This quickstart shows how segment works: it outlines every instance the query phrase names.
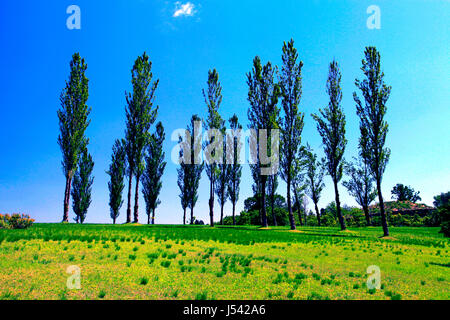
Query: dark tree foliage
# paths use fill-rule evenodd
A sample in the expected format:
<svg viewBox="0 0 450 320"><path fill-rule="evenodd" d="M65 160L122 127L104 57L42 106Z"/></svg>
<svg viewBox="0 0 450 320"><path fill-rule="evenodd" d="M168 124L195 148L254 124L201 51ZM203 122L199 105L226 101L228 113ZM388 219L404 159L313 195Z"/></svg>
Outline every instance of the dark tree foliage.
<svg viewBox="0 0 450 320"><path fill-rule="evenodd" d="M222 130L224 123L219 113L220 105L222 101L222 89L216 69L208 72L207 90L202 90L202 91L207 109L207 118L204 122L204 126L206 130ZM215 186L216 180L219 174L217 163L219 159L216 159L220 152L213 147L222 141L216 141L219 138L213 135L204 145L205 149L212 148L211 155L211 163L206 163L205 170L210 181L210 192L209 205L210 225L214 226L214 202Z"/></svg>
<svg viewBox="0 0 450 320"><path fill-rule="evenodd" d="M369 166L372 176L375 178L379 201L381 219L384 235L389 237L389 232L386 217L383 198L381 188L381 183L384 172L390 156L390 149L384 147L388 130L388 125L384 118L387 109L386 104L391 92L391 87L386 85L384 81L384 74L381 70L381 62L380 55L375 47L366 47L365 52L365 59L362 60L362 65L361 69L365 75L365 79L361 80L355 79L355 85L360 90L365 102L361 101L356 92L352 93L356 104L357 114L360 119L360 129L361 133L360 144L361 153L365 161Z"/></svg>
<svg viewBox="0 0 450 320"><path fill-rule="evenodd" d="M327 93L329 96L329 101L328 106L323 109L319 109L320 115L312 114L312 116L317 123L317 128L322 138L322 142L324 147L324 152L326 156L326 168L333 181L335 193L335 199L338 219L342 230L346 230L345 222L342 215L338 188L338 184L342 177L344 160L343 156L347 142L345 135L345 126L346 122L344 113L341 105L342 95L342 91L340 86L341 78L338 62L334 61L329 64L329 73L327 83Z"/></svg>
<svg viewBox="0 0 450 320"><path fill-rule="evenodd" d="M162 182L161 180L165 169L166 163L164 160L165 154L163 151L163 144L165 137L164 127L161 122L158 122L156 126L156 132L151 137L150 142L147 147L147 151L145 157L145 169L141 178L142 181L143 193L146 204L147 223L150 224L150 216L151 218L151 224L155 224L155 211L160 202L158 198L162 187Z"/></svg>
<svg viewBox="0 0 450 320"><path fill-rule="evenodd" d="M369 210L369 206L371 202L375 200L376 196L376 190L373 186L374 179L370 174L369 169L367 165L361 158L357 159L355 157L355 162L346 164L345 169L346 174L351 178L347 181L344 181L343 184L347 189L350 195L354 197L356 201L363 209L366 220L367 226L371 225Z"/></svg>
<svg viewBox="0 0 450 320"><path fill-rule="evenodd" d="M324 159L319 161L316 154L312 150L308 144L307 147L304 151L305 152L306 170L306 178L308 187L307 192L308 195L312 200L315 206L315 210L319 226L321 225L320 214L318 207L318 203L320 199L321 193L325 185L324 186L323 180L325 172L325 163Z"/></svg>
<svg viewBox="0 0 450 320"><path fill-rule="evenodd" d="M194 224L194 208L198 199L198 193L199 183L201 178L201 174L203 170L204 164L198 160L200 151L202 136L196 131L201 129L201 119L196 114L191 117L191 123L188 127L187 131L189 131L190 135L190 162L188 166L188 174L187 178L188 186L188 206L191 211L190 224ZM196 123L200 124L197 127Z"/></svg>
<svg viewBox="0 0 450 320"><path fill-rule="evenodd" d="M69 207L72 179L77 169L77 165L82 151L88 143L88 139L85 136L85 131L91 121L88 119L91 109L86 103L88 99L88 80L85 74L87 67L84 59L80 57L79 53L74 53L70 65L70 75L65 87L60 96L61 109L57 111L60 133L58 137L58 142L63 156L62 165L64 175L66 179L63 210L63 222L69 222Z"/></svg>
<svg viewBox="0 0 450 320"><path fill-rule="evenodd" d="M277 227L277 223L276 216L274 211L275 201L276 191L278 187L278 176L279 175L275 174L274 175L268 176L267 185L267 192L269 200L268 202L270 206L271 209L271 213L273 221L273 225Z"/></svg>
<svg viewBox="0 0 450 320"><path fill-rule="evenodd" d="M135 62L131 71L133 92L131 93L125 93L127 102L126 111L126 150L128 166L128 190L127 213L127 223L131 222L131 188L133 175L136 176L135 196L134 217L134 222L137 223L139 216L139 181L145 167L144 162L144 151L149 142L150 138L149 130L156 118L158 106L154 107L155 92L158 86L159 80L153 81L152 64L147 54L144 51L143 55L138 57Z"/></svg>
<svg viewBox="0 0 450 320"><path fill-rule="evenodd" d="M250 124L249 127L258 131L265 128L269 137L271 129L279 129L279 109L277 105L280 94L280 90L279 86L274 80L275 69L270 62L262 67L260 57L256 56L253 61L253 67L251 72L247 74L248 94L248 99L250 106L248 112L248 116ZM265 195L266 187L267 175L261 174L261 170L258 170L260 185L258 189L261 191L261 209L262 227L268 227L266 211L266 199ZM260 168L268 166L260 162L260 155L258 151L257 160ZM268 141L266 154L270 156L271 141ZM257 146L257 150L260 150L260 142L259 137L256 142Z"/></svg>
<svg viewBox="0 0 450 320"><path fill-rule="evenodd" d="M180 190L180 194L179 195L181 204L183 211L183 224L186 224L186 210L189 205L189 171L189 164L183 161L184 157L184 151L185 150L181 149L179 154L180 160L181 158L180 166L177 170L177 184ZM179 137L179 144L182 144L182 137Z"/></svg>
<svg viewBox="0 0 450 320"><path fill-rule="evenodd" d="M240 184L242 172L242 166L239 161L242 149L242 143L240 140L241 135L242 125L239 124L238 118L235 113L229 120L230 129L235 131L235 136L231 137L227 142L229 153L227 153L227 162L229 158L228 154L232 154L230 166L230 171L228 189L228 193L230 200L232 204L232 209L233 225L237 224L236 223L235 216L235 210L236 204L239 198Z"/></svg>
<svg viewBox="0 0 450 320"><path fill-rule="evenodd" d="M441 228L440 232L444 234L445 237L450 237L450 192L445 192L447 193L441 193L441 194L434 197L434 201L433 203L434 205L437 209L437 214L439 218L440 222Z"/></svg>
<svg viewBox="0 0 450 320"><path fill-rule="evenodd" d="M299 110L299 106L302 93L302 78L301 71L303 66L303 62L298 60L298 54L293 42L292 38L289 43L284 42L282 50L282 59L283 63L282 70L279 81L282 99L281 101L284 112L284 118L282 122L281 130L282 134L281 139L281 176L287 185L287 204L291 230L296 228L292 211L291 190L291 184L294 174L293 170L295 158L299 152L301 144L301 135L304 124L304 116Z"/></svg>
<svg viewBox="0 0 450 320"><path fill-rule="evenodd" d="M391 191L392 197L392 198L397 200L398 201L410 201L414 203L421 200L421 199L420 195L419 197L420 191L416 191L412 188L399 183L399 184L395 185Z"/></svg>
<svg viewBox="0 0 450 320"><path fill-rule="evenodd" d="M113 152L111 158L111 163L107 172L110 177L110 181L108 182L110 214L114 225L120 213L120 209L123 203L122 194L123 190L125 186L124 181L126 166L126 157L124 145L126 141L116 140L113 146Z"/></svg>
<svg viewBox="0 0 450 320"><path fill-rule="evenodd" d="M72 206L74 211L76 215L75 221L82 224L85 220L88 209L91 203L91 195L93 180L92 174L94 163L91 156L88 152L86 147L84 147L81 156L79 160L78 168L75 175L73 179L73 185L72 196L73 202Z"/></svg>

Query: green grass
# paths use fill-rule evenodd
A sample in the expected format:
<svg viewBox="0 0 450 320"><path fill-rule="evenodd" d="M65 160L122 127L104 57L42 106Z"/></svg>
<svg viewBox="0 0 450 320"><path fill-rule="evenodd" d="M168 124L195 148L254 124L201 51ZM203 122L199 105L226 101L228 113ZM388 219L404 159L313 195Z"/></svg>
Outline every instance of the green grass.
<svg viewBox="0 0 450 320"><path fill-rule="evenodd" d="M36 224L28 230L0 230L0 299L371 299L450 299L449 284L449 241L438 232L440 228L390 228L392 239L381 239L381 227L354 228L349 232L341 232L336 228L300 227L301 233L294 233L283 227L276 227L265 231L253 226L232 227L182 226ZM69 265L77 265L81 270L81 289L71 291L66 285L69 275L66 271ZM368 276L366 270L369 265L378 265L381 271L381 289L368 289L366 283Z"/></svg>

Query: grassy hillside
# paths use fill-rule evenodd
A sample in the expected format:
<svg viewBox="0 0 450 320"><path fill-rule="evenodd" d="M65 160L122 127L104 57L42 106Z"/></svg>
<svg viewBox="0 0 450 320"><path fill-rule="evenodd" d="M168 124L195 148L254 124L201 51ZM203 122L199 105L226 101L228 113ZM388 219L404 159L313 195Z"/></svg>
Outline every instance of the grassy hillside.
<svg viewBox="0 0 450 320"><path fill-rule="evenodd" d="M390 228L392 239L380 239L381 229L375 227L352 229L348 232L341 232L336 228L303 227L296 233L282 227L263 230L254 227L230 227L111 225L36 224L28 230L0 230L0 299L291 299L450 299L448 269L450 265L448 240L438 233L439 228ZM369 265L378 265L381 271L381 290L368 290L366 283L368 275L366 271ZM70 274L65 272L70 265L77 265L81 271L81 289L68 290L66 283Z"/></svg>

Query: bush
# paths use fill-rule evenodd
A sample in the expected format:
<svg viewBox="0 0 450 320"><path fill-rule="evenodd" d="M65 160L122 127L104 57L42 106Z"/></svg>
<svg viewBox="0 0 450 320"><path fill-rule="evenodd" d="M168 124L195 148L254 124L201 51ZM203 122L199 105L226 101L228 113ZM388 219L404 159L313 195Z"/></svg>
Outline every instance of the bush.
<svg viewBox="0 0 450 320"><path fill-rule="evenodd" d="M25 229L29 227L33 224L34 220L35 219L31 219L28 215L15 213L11 215L7 214L0 214L0 229Z"/></svg>

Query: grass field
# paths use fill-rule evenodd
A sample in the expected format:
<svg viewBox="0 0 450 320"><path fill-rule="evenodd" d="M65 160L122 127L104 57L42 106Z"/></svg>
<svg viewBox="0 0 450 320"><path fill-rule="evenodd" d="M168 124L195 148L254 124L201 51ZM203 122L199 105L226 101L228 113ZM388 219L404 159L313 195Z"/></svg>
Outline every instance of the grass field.
<svg viewBox="0 0 450 320"><path fill-rule="evenodd" d="M450 299L449 282L449 241L438 232L439 228L390 228L392 239L380 239L381 228L360 228L342 232L335 228L302 227L299 232L292 232L283 227L261 230L256 227L151 226L139 225L100 225L36 224L27 230L0 230L0 299L263 299ZM381 288L368 290L366 283L368 276L366 270L369 265L377 265L381 271ZM81 273L81 289L68 289L66 283L71 275L66 272L70 265L79 266Z"/></svg>

